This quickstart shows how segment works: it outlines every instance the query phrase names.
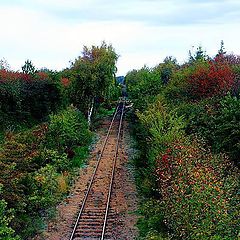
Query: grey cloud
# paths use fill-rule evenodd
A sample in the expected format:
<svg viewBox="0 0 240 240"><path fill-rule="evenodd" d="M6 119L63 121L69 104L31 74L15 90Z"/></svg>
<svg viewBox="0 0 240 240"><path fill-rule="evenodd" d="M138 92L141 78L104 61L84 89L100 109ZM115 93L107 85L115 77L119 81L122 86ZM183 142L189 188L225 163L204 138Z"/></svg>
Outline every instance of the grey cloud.
<svg viewBox="0 0 240 240"><path fill-rule="evenodd" d="M66 1L66 6L59 7L58 5L51 5L46 2L42 4L38 2L37 6L35 1L23 0L20 4L42 11L46 12L54 17L64 21L74 22L109 21L113 21L138 22L155 26L176 26L183 25L206 24L216 24L231 23L229 22L240 20L240 1L234 0L203 0L199 1L193 0L125 0L118 1L106 0L93 0L83 6L72 6L70 1ZM15 4L21 1L14 0Z"/></svg>

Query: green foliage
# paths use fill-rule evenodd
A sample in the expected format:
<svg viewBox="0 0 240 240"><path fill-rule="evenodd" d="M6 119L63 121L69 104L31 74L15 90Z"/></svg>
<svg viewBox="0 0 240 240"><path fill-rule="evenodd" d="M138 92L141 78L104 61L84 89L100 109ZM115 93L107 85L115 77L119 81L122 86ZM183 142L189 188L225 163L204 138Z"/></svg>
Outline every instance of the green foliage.
<svg viewBox="0 0 240 240"><path fill-rule="evenodd" d="M76 168L82 167L88 155L92 136L85 115L90 119L93 112L97 116L99 106L104 106L108 111L102 111L102 115L107 114L112 107L112 101L117 100L121 92L121 87L117 85L115 79L117 55L112 46L103 42L99 48L94 46L90 48L84 47L82 55L72 64L70 69L66 69L60 72L56 72L45 69L38 71L33 65L31 61L27 60L22 68L22 72L11 71L6 61L0 61L0 170L0 183L2 187L1 194L4 198L0 202L0 238L7 240L19 240L15 235L15 230L24 240L33 237L36 232L45 227L44 220L49 217L49 212L53 212L56 205L69 191L69 185L73 182L73 178L77 173ZM16 217L13 218L13 212Z"/></svg>
<svg viewBox="0 0 240 240"><path fill-rule="evenodd" d="M138 220L138 226L140 230L140 236L143 237L147 237L143 239L147 239L159 239L157 238L156 238L157 234L159 236L157 233L166 231L166 226L164 222L163 208L162 210L160 201L153 199L151 199L147 201L140 207L140 214L144 216ZM155 234L155 238L153 238L153 236Z"/></svg>
<svg viewBox="0 0 240 240"><path fill-rule="evenodd" d="M66 153L60 154L58 151L50 149L43 149L41 152L41 156L40 156L45 162L49 163L55 167L56 171L56 172L60 173L66 171L70 168L71 162L67 157L67 155Z"/></svg>
<svg viewBox="0 0 240 240"><path fill-rule="evenodd" d="M35 172L30 176L28 176L32 179L28 179L31 183L31 193L28 198L28 203L29 207L31 207L33 212L37 210L45 209L56 204L59 200L59 195L57 177L58 175L54 166L47 164L47 165L41 168L36 172Z"/></svg>
<svg viewBox="0 0 240 240"><path fill-rule="evenodd" d="M41 119L45 117L51 113L52 112L57 110L61 105L62 98L61 97L60 86L56 83L53 82L48 79L44 79L46 80L37 80L30 82L23 82L21 86L21 96L24 96L21 100L21 111L26 114L28 114L32 117L37 119Z"/></svg>
<svg viewBox="0 0 240 240"><path fill-rule="evenodd" d="M177 60L173 57L171 56L169 56L164 59L163 63L161 63L156 67L154 68L159 72L160 72L161 79L163 83L164 84L168 84L172 78L173 75L179 67L177 64Z"/></svg>
<svg viewBox="0 0 240 240"><path fill-rule="evenodd" d="M185 68L181 69L178 71L174 72L170 81L165 87L162 92L162 96L164 96L167 103L175 105L185 101L188 99L188 84L187 80L189 75L192 71L193 66L188 68Z"/></svg>
<svg viewBox="0 0 240 240"><path fill-rule="evenodd" d="M77 110L77 109L73 107L69 107L56 115L50 115L50 123L48 127L47 140L48 144L53 148L55 148L59 151L63 151L77 145L83 146L88 145L91 139L91 134L88 128L88 125L82 113Z"/></svg>
<svg viewBox="0 0 240 240"><path fill-rule="evenodd" d="M13 218L14 218L13 211L7 209L7 203L5 200L1 199L0 202L0 238L3 240L19 240L21 239L17 236L15 236L15 232L9 225ZM2 185L0 185L0 195L2 192Z"/></svg>
<svg viewBox="0 0 240 240"><path fill-rule="evenodd" d="M121 86L116 83L114 83L112 82L109 86L106 94L106 98L105 101L109 104L113 101L117 101L121 95Z"/></svg>
<svg viewBox="0 0 240 240"><path fill-rule="evenodd" d="M71 99L72 103L78 107L81 111L88 115L91 108L94 107L97 100L112 97L110 92L113 88L115 93L115 84L116 86L115 78L116 68L115 64L118 57L111 45L107 45L104 41L100 47L93 46L89 48L85 46L82 53L82 56L78 57L72 65L71 69L69 71L71 82Z"/></svg>
<svg viewBox="0 0 240 240"><path fill-rule="evenodd" d="M12 125L16 125L18 123L25 123L42 120L42 119L47 117L47 115L61 107L62 105L61 87L58 82L53 81L46 73L41 73L39 72L33 75L20 73L16 72L11 72L3 70L0 70L0 111L2 120L0 126L1 128L5 129Z"/></svg>
<svg viewBox="0 0 240 240"><path fill-rule="evenodd" d="M139 226L144 233L158 239L158 235L153 232L164 232L164 229L159 229L153 228L152 224L160 227L164 221L175 237L187 239L204 239L212 237L212 239L235 239L238 234L237 223L237 217L239 210L236 197L239 186L238 179L239 173L224 155L214 155L209 152L204 144L198 143L195 136L190 140L186 137L183 130L185 127L184 119L175 115L170 111L166 111L166 107L160 102L161 98L156 102L150 106L148 110L138 115L144 127L148 129L148 145L145 144L145 150L146 154L142 161L148 162L147 163L141 184L141 189L148 189L155 188L156 190L151 192L158 200L158 206L161 211L155 215L152 211L143 212L144 218ZM148 181L148 185L144 184Z"/></svg>
<svg viewBox="0 0 240 240"><path fill-rule="evenodd" d="M229 94L220 100L211 102L213 104L206 103L206 102L199 107L200 105L195 105L199 108L197 113L194 114L190 123L189 124L189 128L192 132L196 132L205 138L212 146L214 151L218 152L223 151L229 154L229 155L235 162L239 164L239 157L240 153L239 140L240 142L239 135L240 105L240 100L236 97L232 96Z"/></svg>
<svg viewBox="0 0 240 240"><path fill-rule="evenodd" d="M189 63L199 62L203 62L208 60L209 58L210 57L206 54L207 53L203 51L202 46L198 46L195 53L194 52L194 56L190 50L189 53Z"/></svg>
<svg viewBox="0 0 240 240"><path fill-rule="evenodd" d="M136 109L143 110L147 108L148 103L153 102L155 98L160 92L163 84L161 78L159 71L155 70L152 70L146 67L145 67L141 69L137 71L138 70L132 70L134 71L128 73L125 78L126 79L126 83L129 96L133 102L135 110Z"/></svg>
<svg viewBox="0 0 240 240"><path fill-rule="evenodd" d="M86 120L80 112L74 108L70 107L56 115L51 115L49 124L44 124L29 130L17 134L9 133L6 138L1 147L0 156L0 162L1 170L0 181L3 185L3 195L9 206L15 209L16 218L13 220L12 225L14 229L18 233L24 238L32 236L43 223L41 219L42 214L46 215L45 211L49 208L55 206L68 191L70 182L72 177L73 168L80 167L87 154L91 136ZM66 151L66 147L72 147L72 153L75 155L73 159L69 158L69 152ZM61 141L62 146L56 142Z"/></svg>
<svg viewBox="0 0 240 240"><path fill-rule="evenodd" d="M86 146L82 146L84 147L79 146L79 147L74 148L75 155L72 160L71 162L73 167L78 167L78 168L83 166L83 164L87 158L89 154L89 148Z"/></svg>
<svg viewBox="0 0 240 240"><path fill-rule="evenodd" d="M148 110L147 110L142 114L137 114L141 121L149 130L149 132L158 146L164 146L173 141L180 138L183 134L183 130L185 126L185 124L183 120L183 117L179 117L172 111L167 111L166 107L162 104L161 99L157 99L155 103L150 105L149 106Z"/></svg>
<svg viewBox="0 0 240 240"><path fill-rule="evenodd" d="M147 210L143 208L141 214L145 216L139 222L139 227L142 239L163 239L169 237L173 239L237 239L240 233L237 220L239 213L239 171L233 163L229 160L228 156L238 164L240 154L239 149L239 98L238 94L239 90L238 63L236 58L223 56L225 51L221 45L221 54L212 60L199 48L195 55L190 54L190 61L182 66L170 65L166 63L159 64L154 70L150 70L146 67L138 71L134 70L126 75L126 79L128 90L128 94L133 103L134 112L133 123L135 134L141 152L139 158L135 159L135 164L137 168L137 181L140 191L144 195L146 207L153 198L154 204ZM163 81L161 87L153 84L159 81ZM158 71L158 75L154 75L153 71ZM155 212L155 208L160 210ZM226 95L227 91L231 92Z"/></svg>

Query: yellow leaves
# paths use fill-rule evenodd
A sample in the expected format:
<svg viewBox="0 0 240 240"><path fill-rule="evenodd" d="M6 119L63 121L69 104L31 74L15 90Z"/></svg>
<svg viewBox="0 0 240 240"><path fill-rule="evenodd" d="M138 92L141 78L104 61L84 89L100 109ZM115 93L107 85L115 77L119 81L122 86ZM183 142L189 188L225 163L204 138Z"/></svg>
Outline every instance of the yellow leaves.
<svg viewBox="0 0 240 240"><path fill-rule="evenodd" d="M66 193L68 190L68 185L67 181L66 176L65 176L62 174L58 176L56 180L57 180L58 185L58 189L60 193Z"/></svg>
<svg viewBox="0 0 240 240"><path fill-rule="evenodd" d="M37 177L36 175L34 179L39 183L45 183L46 181L46 177L41 175L37 175Z"/></svg>

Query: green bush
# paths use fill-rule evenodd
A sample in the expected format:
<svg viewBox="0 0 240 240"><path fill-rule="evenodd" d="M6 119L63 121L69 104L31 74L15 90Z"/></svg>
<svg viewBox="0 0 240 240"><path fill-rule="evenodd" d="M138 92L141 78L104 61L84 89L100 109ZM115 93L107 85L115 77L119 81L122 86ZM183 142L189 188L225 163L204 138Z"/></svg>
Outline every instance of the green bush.
<svg viewBox="0 0 240 240"><path fill-rule="evenodd" d="M50 79L50 77L45 73L24 74L24 73L6 71L4 70L0 70L0 111L4 113L6 117L16 121L14 122L24 121L41 120L53 111L57 110L62 104L62 96L61 85L55 80ZM4 122L6 126L6 118Z"/></svg>
<svg viewBox="0 0 240 240"><path fill-rule="evenodd" d="M21 239L17 236L15 236L15 232L9 225L12 220L14 217L12 210L8 210L7 208L7 204L5 200L1 199L0 202L0 239L5 240L19 240ZM2 193L2 189L1 191L2 185L0 185L0 194Z"/></svg>
<svg viewBox="0 0 240 240"><path fill-rule="evenodd" d="M205 143L198 142L196 136L190 139L186 137L184 129L193 121L197 113L201 114L212 113L209 107L207 112L202 110L207 108L206 102L196 103L181 104L173 110L168 110L171 106L162 104L162 97L159 97L154 104L149 104L149 109L141 113L137 113L141 124L137 130L143 132L143 140L142 149L145 154L139 160L146 163L138 166L138 171L142 173L142 178L140 188L144 190L145 196L157 199L156 206L150 208L153 210L157 208L161 209L158 214L150 211L143 211L144 218L140 220L139 229L144 232L146 239L161 239L163 234L166 229L159 229L155 226L161 226L164 222L175 238L192 239L236 239L239 233L237 226L237 218L239 210L237 203L237 190L239 187L238 179L239 173L230 162L226 156L221 154L217 155L213 155L208 149ZM233 105L227 109L222 107L231 105L227 100L221 102L221 107L219 111L226 111L226 116L230 117L230 109L234 109ZM185 121L181 114L188 117L188 122ZM213 99L213 104L218 101ZM202 107L199 111L198 106Z"/></svg>
<svg viewBox="0 0 240 240"><path fill-rule="evenodd" d="M45 209L55 205L59 200L60 196L59 197L58 184L57 177L58 175L55 167L49 164L47 164L47 165L41 168L37 171L32 174L28 177L28 182L32 183L31 184L31 192L28 197L28 207L33 211Z"/></svg>
<svg viewBox="0 0 240 240"><path fill-rule="evenodd" d="M190 104L191 109L184 112L188 112L189 116L187 117L189 121L188 122L187 131L190 133L196 133L205 138L212 147L215 152L224 152L228 154L237 164L239 164L240 146L239 144L240 140L240 103L240 99L234 96L228 95L221 99L212 99L208 101L204 101L201 103L194 104ZM187 113L183 114L187 116Z"/></svg>
<svg viewBox="0 0 240 240"><path fill-rule="evenodd" d="M29 82L22 82L21 85L21 110L22 114L27 114L32 117L36 119L42 119L47 117L51 112L56 111L60 106L61 108L62 100L60 86L59 84L48 79L43 79L45 80L36 80Z"/></svg>
<svg viewBox="0 0 240 240"><path fill-rule="evenodd" d="M158 98L155 102L154 104L149 105L148 109L145 112L137 114L139 118L143 125L147 128L149 133L152 140L152 143L156 145L158 149L165 146L175 140L181 138L184 133L183 129L184 129L186 125L182 116L179 117L174 111L168 111L167 107L162 103L161 98Z"/></svg>
<svg viewBox="0 0 240 240"><path fill-rule="evenodd" d="M44 160L43 161L54 166L55 167L57 172L60 173L66 171L70 169L71 161L67 158L67 154L66 153L60 154L58 151L46 148L41 151L41 155L40 158Z"/></svg>
<svg viewBox="0 0 240 240"><path fill-rule="evenodd" d="M42 217L50 207L54 207L69 190L69 184L72 179L72 169L75 167L80 167L88 151L88 145L91 139L91 134L85 119L75 108L70 108L58 115L52 115L50 124L43 124L23 132L16 134L10 132L6 134L5 139L0 148L0 165L1 169L0 182L3 186L3 195L9 207L15 210L16 217L12 222L13 229L24 238L32 236L36 231L43 224ZM70 148L74 151L76 150L74 158L70 159L65 151L66 147ZM59 119L64 121L63 127L59 122ZM58 144L59 139L63 145Z"/></svg>
<svg viewBox="0 0 240 240"><path fill-rule="evenodd" d="M138 226L140 230L140 236L143 237L147 237L143 239L159 239L157 238L150 238L150 235L156 235L154 236L160 235L156 233L165 232L166 230L166 226L164 222L164 212L161 206L161 204L159 200L153 199L152 199L145 201L140 208L140 213L143 217L138 220Z"/></svg>
<svg viewBox="0 0 240 240"><path fill-rule="evenodd" d="M146 109L149 103L154 102L156 96L159 94L163 87L163 83L161 79L161 75L159 71L155 69L150 69L146 67L143 67L143 68L137 71L138 70L132 70L134 71L128 73L125 78L129 97L130 97L133 103L134 108L142 111Z"/></svg>
<svg viewBox="0 0 240 240"><path fill-rule="evenodd" d="M50 123L48 128L47 137L47 142L49 146L56 149L61 152L67 149L72 149L75 145L83 146L88 145L91 140L91 134L89 130L87 122L83 114L73 107L70 107L56 115L50 115Z"/></svg>
<svg viewBox="0 0 240 240"><path fill-rule="evenodd" d="M72 160L71 161L72 167L78 167L76 168L82 167L89 154L89 147L87 146L78 146L73 149L75 153L75 154Z"/></svg>

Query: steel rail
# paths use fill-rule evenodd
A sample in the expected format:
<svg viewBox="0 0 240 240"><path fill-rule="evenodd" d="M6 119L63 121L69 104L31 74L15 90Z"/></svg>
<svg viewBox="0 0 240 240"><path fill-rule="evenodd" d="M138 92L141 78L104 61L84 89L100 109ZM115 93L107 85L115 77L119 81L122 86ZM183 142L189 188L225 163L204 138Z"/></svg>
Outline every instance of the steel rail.
<svg viewBox="0 0 240 240"><path fill-rule="evenodd" d="M87 200L93 182L99 165L101 158L103 154L103 152L106 146L107 141L109 137L111 129L112 129L113 123L115 119L119 109L119 105L120 101L119 99L117 106L117 107L114 114L105 139L103 145L102 149L97 161L94 172L92 176L89 184L88 187L86 194L85 194L83 202L80 210L78 214L77 218L75 222L75 224L70 237L69 240L73 240L74 235L76 231L79 221L82 215L83 209L84 211L85 204Z"/></svg>
<svg viewBox="0 0 240 240"><path fill-rule="evenodd" d="M119 142L121 132L123 116L124 115L125 101L123 103L121 115L120 120L118 132L117 139L116 148L115 153L113 166L112 171L110 184L108 194L107 204L105 212L104 222L102 230L101 240L104 240L105 230L106 232L107 220L110 206L110 202L111 196L113 183L115 172L117 158L118 154Z"/></svg>

